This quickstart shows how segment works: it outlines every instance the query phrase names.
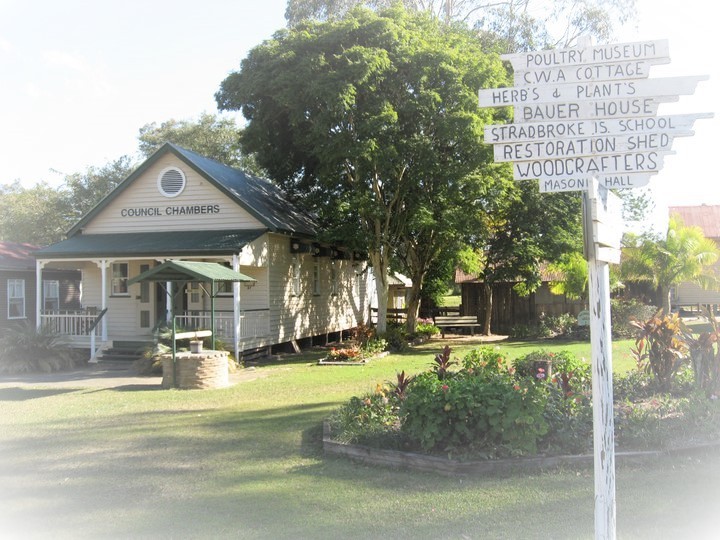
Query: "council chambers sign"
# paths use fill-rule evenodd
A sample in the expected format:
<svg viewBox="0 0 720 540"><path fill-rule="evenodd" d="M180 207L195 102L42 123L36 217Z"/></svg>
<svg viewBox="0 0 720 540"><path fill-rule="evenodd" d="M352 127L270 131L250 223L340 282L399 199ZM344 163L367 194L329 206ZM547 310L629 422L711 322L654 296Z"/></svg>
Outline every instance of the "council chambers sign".
<svg viewBox="0 0 720 540"><path fill-rule="evenodd" d="M586 190L592 178L597 178L602 186L609 188L631 188L644 186L662 168L664 157L672 152L673 138L693 135L693 121L713 114L698 114L657 116L659 103L678 101L679 96L694 94L697 84L707 76L648 78L651 66L670 62L668 40L656 40L504 55L514 68L514 87L479 90L479 104L484 107L514 106L516 124L486 126L485 141L494 144L495 162L513 162L513 175L516 180L539 179L541 192Z"/></svg>

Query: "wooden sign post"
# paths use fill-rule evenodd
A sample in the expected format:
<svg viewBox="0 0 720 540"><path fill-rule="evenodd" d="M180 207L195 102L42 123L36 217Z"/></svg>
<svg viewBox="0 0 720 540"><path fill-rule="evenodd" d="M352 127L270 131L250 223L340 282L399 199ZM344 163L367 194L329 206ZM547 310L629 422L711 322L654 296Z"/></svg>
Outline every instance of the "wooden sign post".
<svg viewBox="0 0 720 540"><path fill-rule="evenodd" d="M592 362L592 383L595 485L595 539L615 540L616 532L614 428L612 376L612 343L610 309L609 263L620 263L620 243L623 229L620 199L609 190L642 187L662 168L664 156L671 154L674 137L691 136L694 120L709 117L713 114L657 116L659 103L676 101L679 95L692 94L705 76L649 79L651 65L669 63L668 40L592 46L586 39L579 47L504 55L514 68L514 88L479 89L480 107L515 106L515 124L486 126L484 141L494 143L495 161L513 163L514 180L539 179L541 192L583 191L585 252L588 261Z"/></svg>
<svg viewBox="0 0 720 540"><path fill-rule="evenodd" d="M588 283L589 291L592 380L595 507L595 538L600 539L614 539L616 527L614 430L612 371L612 344L609 276L609 262L619 262L620 237L613 238L611 233L602 244L597 241L601 229L614 230L621 219L619 198L593 179L589 190L583 194L583 220L586 257L588 261Z"/></svg>

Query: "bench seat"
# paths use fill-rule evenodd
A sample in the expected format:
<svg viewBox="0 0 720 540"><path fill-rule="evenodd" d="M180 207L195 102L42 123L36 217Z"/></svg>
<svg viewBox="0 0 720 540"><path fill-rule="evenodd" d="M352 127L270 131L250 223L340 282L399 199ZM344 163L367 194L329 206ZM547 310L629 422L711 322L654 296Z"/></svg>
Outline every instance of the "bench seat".
<svg viewBox="0 0 720 540"><path fill-rule="evenodd" d="M434 319L434 325L441 329L443 339L445 336L445 328L471 328L471 335L474 335L474 329L481 326L476 316L436 316Z"/></svg>

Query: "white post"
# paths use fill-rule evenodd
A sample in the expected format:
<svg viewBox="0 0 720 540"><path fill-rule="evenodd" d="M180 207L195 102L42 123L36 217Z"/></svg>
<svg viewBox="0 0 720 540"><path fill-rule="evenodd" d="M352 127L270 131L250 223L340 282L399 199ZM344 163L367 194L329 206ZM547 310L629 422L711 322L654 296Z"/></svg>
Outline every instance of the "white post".
<svg viewBox="0 0 720 540"><path fill-rule="evenodd" d="M42 304L43 289L42 278L42 270L44 263L36 259L36 300L35 304L36 320L36 328L40 331L42 324L41 316Z"/></svg>
<svg viewBox="0 0 720 540"><path fill-rule="evenodd" d="M107 307L107 301L108 297L107 292L107 274L108 260L100 260L102 291L101 307L101 311L104 311ZM108 340L107 325L107 317L103 317L101 323L101 339L103 343Z"/></svg>
<svg viewBox="0 0 720 540"><path fill-rule="evenodd" d="M240 339L240 290L241 282L233 282L233 304L234 320L233 318L234 326L234 350L235 358L239 363L240 355L239 357ZM235 272L239 272L240 268L240 259L239 254L233 254L232 268Z"/></svg>
<svg viewBox="0 0 720 540"><path fill-rule="evenodd" d="M174 302L172 282L167 280L166 285L166 321L169 325L172 319L173 307Z"/></svg>
<svg viewBox="0 0 720 540"><path fill-rule="evenodd" d="M595 540L614 540L616 536L615 471L613 399L612 376L612 345L610 307L609 264L597 259L598 247L594 241L590 207L597 192L597 180L593 179L591 188L585 195L585 241L588 261L589 277L590 321L591 338L594 462L595 512Z"/></svg>

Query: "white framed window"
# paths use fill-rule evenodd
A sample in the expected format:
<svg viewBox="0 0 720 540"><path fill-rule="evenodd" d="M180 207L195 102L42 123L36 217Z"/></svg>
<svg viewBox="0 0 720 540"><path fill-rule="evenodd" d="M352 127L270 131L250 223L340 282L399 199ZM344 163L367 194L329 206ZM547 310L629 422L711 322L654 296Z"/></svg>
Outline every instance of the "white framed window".
<svg viewBox="0 0 720 540"><path fill-rule="evenodd" d="M354 280L354 294L355 298L360 298L361 288L361 276L362 274L356 271L353 272Z"/></svg>
<svg viewBox="0 0 720 540"><path fill-rule="evenodd" d="M321 276L320 261L316 259L313 264L313 295L321 295L321 282L320 278Z"/></svg>
<svg viewBox="0 0 720 540"><path fill-rule="evenodd" d="M330 293L333 297L338 294L338 273L335 261L332 261L330 269Z"/></svg>
<svg viewBox="0 0 720 540"><path fill-rule="evenodd" d="M292 294L299 297L301 289L301 273L300 260L296 255L293 259L293 262L291 266L292 276Z"/></svg>
<svg viewBox="0 0 720 540"><path fill-rule="evenodd" d="M58 280L43 280L43 309L46 311L58 311L60 308L60 289Z"/></svg>
<svg viewBox="0 0 720 540"><path fill-rule="evenodd" d="M111 296L129 296L128 285L129 267L128 263L112 263L111 292Z"/></svg>
<svg viewBox="0 0 720 540"><path fill-rule="evenodd" d="M232 296L234 292L234 282L225 281L216 282L215 288L216 295L221 296ZM227 261L220 263L228 269L232 269L232 264ZM198 287L200 286L196 284Z"/></svg>
<svg viewBox="0 0 720 540"><path fill-rule="evenodd" d="M8 279L7 283L8 313L8 319L22 319L26 318L25 307L25 279Z"/></svg>

